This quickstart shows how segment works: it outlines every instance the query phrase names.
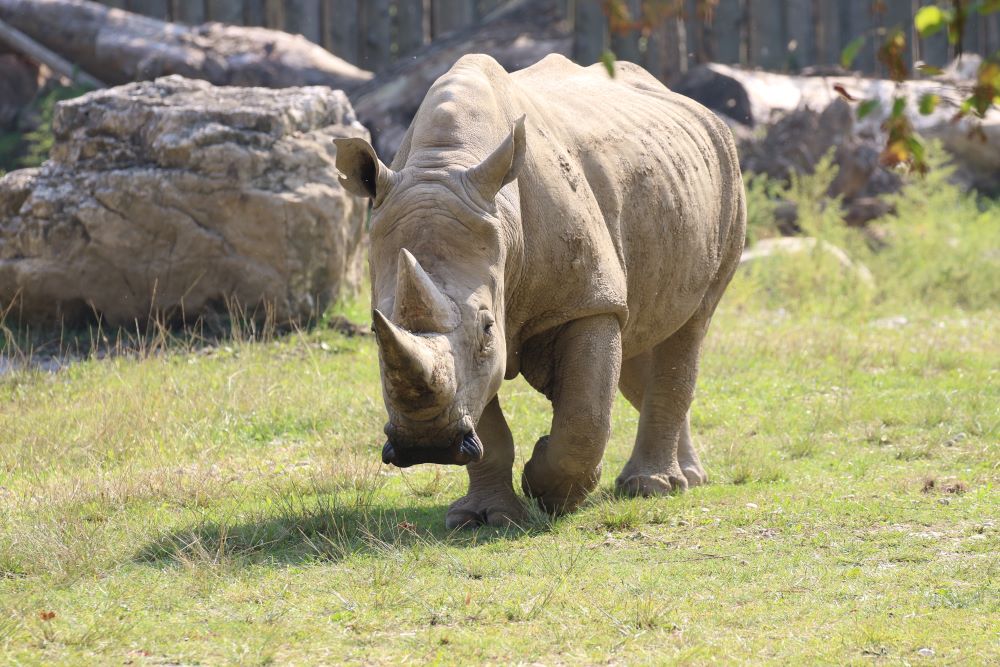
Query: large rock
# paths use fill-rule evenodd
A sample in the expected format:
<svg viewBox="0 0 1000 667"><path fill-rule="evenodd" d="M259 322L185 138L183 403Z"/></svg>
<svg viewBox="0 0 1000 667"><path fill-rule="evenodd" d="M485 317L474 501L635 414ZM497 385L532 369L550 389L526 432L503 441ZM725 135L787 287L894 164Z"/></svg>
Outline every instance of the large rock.
<svg viewBox="0 0 1000 667"><path fill-rule="evenodd" d="M55 145L50 159L41 169L16 171L0 180L0 307L16 306L7 321L79 323L98 315L111 324L128 324L154 313L188 321L202 314L224 312L235 304L258 316L268 311L278 322L303 321L322 311L344 286L358 282L366 205L340 188L335 167L333 137L367 135L342 92L320 87L269 89L215 87L206 82L173 76L92 93L59 105L54 118Z"/></svg>

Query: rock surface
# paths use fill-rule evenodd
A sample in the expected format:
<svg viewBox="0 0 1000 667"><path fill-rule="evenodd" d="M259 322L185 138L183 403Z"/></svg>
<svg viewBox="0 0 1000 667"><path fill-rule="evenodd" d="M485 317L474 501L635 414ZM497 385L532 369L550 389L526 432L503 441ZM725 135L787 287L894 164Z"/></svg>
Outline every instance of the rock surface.
<svg viewBox="0 0 1000 667"><path fill-rule="evenodd" d="M691 70L673 89L689 95L729 121L739 139L743 169L776 175L814 163L831 145L838 149L836 160L844 174L844 190L836 191L847 199L878 194L898 188L898 179L890 171L878 166L878 158L885 144L884 122L891 112L894 97L904 97L914 129L926 139L939 139L956 163L960 183L989 193L1000 192L1000 111L993 109L981 120L969 117L956 121L955 116L965 92L974 84L966 76L978 65L973 56L965 56L963 66L953 65L945 75L933 79L911 80L898 84L889 80L847 76L793 76L715 64L701 65ZM856 107L846 104L837 88L856 100L878 100L878 106L862 120L855 120ZM926 94L938 95L941 101L933 113L918 114L919 99ZM769 135L762 140L746 129L767 126Z"/></svg>
<svg viewBox="0 0 1000 667"><path fill-rule="evenodd" d="M98 316L111 325L127 325L155 313L176 321L225 312L235 304L259 318L266 312L278 322L301 322L321 312L344 286L358 282L366 204L345 192L337 181L333 137L367 135L342 92L320 87L269 89L215 87L206 82L173 76L91 93L58 106L54 122L56 143L49 161L39 169L15 171L0 180L0 307L8 309L7 322L79 324Z"/></svg>

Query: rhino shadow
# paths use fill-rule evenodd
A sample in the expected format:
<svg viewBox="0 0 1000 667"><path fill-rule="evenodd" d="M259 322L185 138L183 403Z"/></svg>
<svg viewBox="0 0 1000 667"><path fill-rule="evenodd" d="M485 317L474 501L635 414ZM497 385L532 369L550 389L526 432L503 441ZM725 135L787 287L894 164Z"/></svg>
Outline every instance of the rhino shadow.
<svg viewBox="0 0 1000 667"><path fill-rule="evenodd" d="M202 520L185 527L166 532L137 550L134 561L160 567L188 564L247 565L259 564L290 565L320 561L339 562L357 554L390 557L420 544L471 548L498 541L514 540L550 532L553 520L540 513L533 513L525 524L502 529L486 527L470 530L444 528L444 516L449 506L444 504L379 507L363 504L344 505L334 504L275 516L246 519L240 516L235 522Z"/></svg>

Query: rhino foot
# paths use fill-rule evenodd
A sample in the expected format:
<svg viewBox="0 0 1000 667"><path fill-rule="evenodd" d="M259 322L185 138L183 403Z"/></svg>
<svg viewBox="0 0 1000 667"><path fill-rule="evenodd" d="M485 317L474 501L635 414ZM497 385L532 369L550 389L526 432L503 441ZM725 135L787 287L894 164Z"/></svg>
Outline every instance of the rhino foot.
<svg viewBox="0 0 1000 667"><path fill-rule="evenodd" d="M465 528L470 529L485 525L495 527L505 527L523 525L528 515L522 502L514 493L513 488L504 491L472 492L452 503L446 515L446 528L451 529Z"/></svg>
<svg viewBox="0 0 1000 667"><path fill-rule="evenodd" d="M548 444L548 435L537 442L533 454L525 466L522 477L522 489L527 496L534 498L540 507L549 514L558 515L574 511L580 506L590 492L596 488L600 480L601 470L600 464L586 474L578 475L567 474L550 463L546 455Z"/></svg>
<svg viewBox="0 0 1000 667"><path fill-rule="evenodd" d="M687 488L704 485L708 482L708 478L707 474L699 463L695 462L696 463L684 464L681 465L682 472L687 482Z"/></svg>
<svg viewBox="0 0 1000 667"><path fill-rule="evenodd" d="M664 473L653 473L623 474L618 477L615 484L617 492L623 495L635 497L647 497L685 491L690 483L681 470Z"/></svg>

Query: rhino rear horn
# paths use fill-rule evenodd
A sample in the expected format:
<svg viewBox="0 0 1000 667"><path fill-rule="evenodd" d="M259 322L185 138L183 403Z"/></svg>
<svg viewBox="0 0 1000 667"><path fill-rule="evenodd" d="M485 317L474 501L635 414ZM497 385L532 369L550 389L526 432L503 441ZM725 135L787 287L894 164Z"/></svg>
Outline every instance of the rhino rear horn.
<svg viewBox="0 0 1000 667"><path fill-rule="evenodd" d="M525 159L526 142L524 121L526 117L522 115L514 124L510 133L497 149L480 164L469 169L467 173L468 182L487 202L492 202L501 188L516 179Z"/></svg>
<svg viewBox="0 0 1000 667"><path fill-rule="evenodd" d="M430 333L445 333L452 330L458 325L460 317L455 303L441 292L413 255L403 247L398 253L396 291L392 319L411 331Z"/></svg>
<svg viewBox="0 0 1000 667"><path fill-rule="evenodd" d="M333 139L336 149L336 168L342 174L339 179L340 183L348 192L361 197L370 197L373 201L373 205L378 206L398 179L397 174L379 160L373 147L364 139L353 137Z"/></svg>

